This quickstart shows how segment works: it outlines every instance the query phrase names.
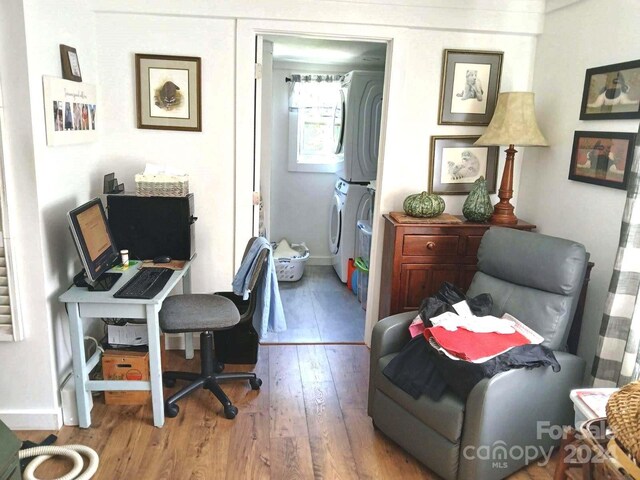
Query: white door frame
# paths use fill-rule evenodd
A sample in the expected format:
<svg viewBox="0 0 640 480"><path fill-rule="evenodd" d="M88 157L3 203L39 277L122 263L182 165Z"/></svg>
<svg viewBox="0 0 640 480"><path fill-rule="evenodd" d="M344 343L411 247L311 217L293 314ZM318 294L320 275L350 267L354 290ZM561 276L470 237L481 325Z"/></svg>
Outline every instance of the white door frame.
<svg viewBox="0 0 640 480"><path fill-rule="evenodd" d="M251 20L238 19L237 23L236 36L236 132L234 260L234 271L239 266L247 239L253 235L253 209L254 155L257 151L254 145L254 129L256 125L255 110L255 77L254 54L257 35L287 35L321 37L346 40L387 42L383 108L380 135L380 148L378 164L377 192L374 208L377 220L373 222L373 236L368 297L365 328L365 343L370 344L371 331L377 321L379 284L382 243L382 225L380 208L384 193L383 184L389 102L391 95L391 77L397 78L395 83L400 84L402 77L401 72L392 71L394 62L393 51L394 42L403 37L407 30L401 28L369 25L352 25L295 21Z"/></svg>

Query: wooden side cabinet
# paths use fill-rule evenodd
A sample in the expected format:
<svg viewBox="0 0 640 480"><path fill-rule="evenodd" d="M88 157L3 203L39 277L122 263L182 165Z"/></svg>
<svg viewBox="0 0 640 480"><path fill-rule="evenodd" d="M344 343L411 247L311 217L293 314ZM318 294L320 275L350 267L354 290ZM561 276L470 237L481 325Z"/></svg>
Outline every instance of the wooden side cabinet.
<svg viewBox="0 0 640 480"><path fill-rule="evenodd" d="M379 306L379 319L384 318L390 315L418 309L423 299L437 292L443 282L448 281L466 292L477 269L477 253L482 236L492 225L467 222L452 224L420 223L399 223L389 215L385 215L383 257ZM517 224L509 227L530 231L535 229L535 225L519 220Z"/></svg>

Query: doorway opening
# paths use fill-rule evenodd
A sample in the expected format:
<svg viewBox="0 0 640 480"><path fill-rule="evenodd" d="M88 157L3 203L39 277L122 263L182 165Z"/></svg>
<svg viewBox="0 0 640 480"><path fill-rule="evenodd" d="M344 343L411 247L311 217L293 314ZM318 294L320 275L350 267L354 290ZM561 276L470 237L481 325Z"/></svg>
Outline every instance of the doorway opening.
<svg viewBox="0 0 640 480"><path fill-rule="evenodd" d="M255 187L260 193L258 232L273 243L277 271L280 264L297 262L295 281L279 276L279 287L287 323L286 332L267 334L262 343L363 343L368 285L368 270L377 169L387 44L383 42L343 40L276 34L258 36L256 58L261 67L261 77L256 94L256 144Z"/></svg>

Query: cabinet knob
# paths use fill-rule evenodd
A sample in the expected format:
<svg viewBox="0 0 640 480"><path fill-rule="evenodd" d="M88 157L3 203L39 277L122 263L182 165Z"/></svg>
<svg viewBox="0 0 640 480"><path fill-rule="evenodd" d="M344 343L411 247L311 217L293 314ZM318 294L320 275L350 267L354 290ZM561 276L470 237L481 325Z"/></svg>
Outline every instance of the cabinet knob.
<svg viewBox="0 0 640 480"><path fill-rule="evenodd" d="M426 245L427 249L432 250L435 248L436 244L433 242L428 242Z"/></svg>

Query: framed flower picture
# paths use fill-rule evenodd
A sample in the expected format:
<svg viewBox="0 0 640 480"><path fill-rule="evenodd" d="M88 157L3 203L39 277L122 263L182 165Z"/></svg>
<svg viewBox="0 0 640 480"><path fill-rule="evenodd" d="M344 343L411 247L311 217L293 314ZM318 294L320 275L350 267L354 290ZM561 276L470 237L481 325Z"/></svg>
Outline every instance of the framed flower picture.
<svg viewBox="0 0 640 480"><path fill-rule="evenodd" d="M438 124L467 125L488 125L492 117L496 105L500 82L503 52L479 51L445 50L443 57L441 89L439 115Z"/></svg>
<svg viewBox="0 0 640 480"><path fill-rule="evenodd" d="M496 181L499 147L473 146L474 143L480 136L431 136L430 174L429 191L433 193L450 195L461 194L468 194L471 190L476 179L482 176L486 178L488 193L496 193Z"/></svg>
<svg viewBox="0 0 640 480"><path fill-rule="evenodd" d="M201 59L197 57L187 57L143 54L135 54L137 98L137 127L143 129L161 129L170 130L201 131L201 75L200 71Z"/></svg>

